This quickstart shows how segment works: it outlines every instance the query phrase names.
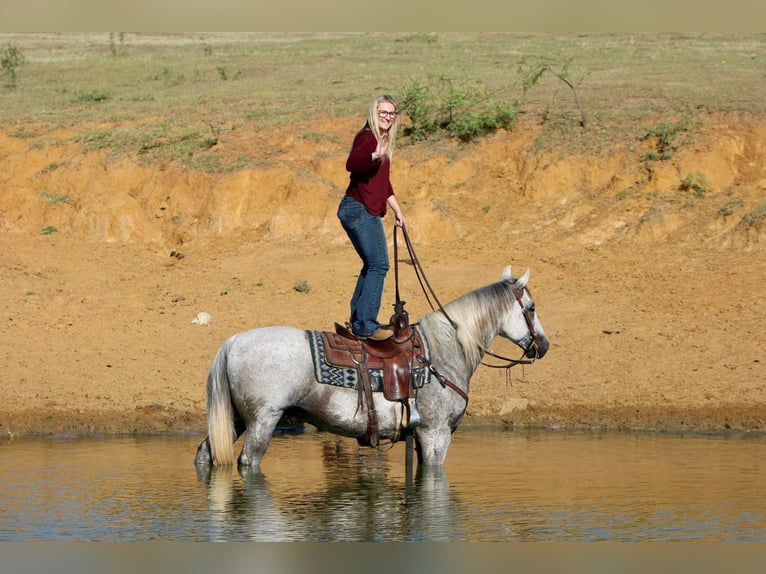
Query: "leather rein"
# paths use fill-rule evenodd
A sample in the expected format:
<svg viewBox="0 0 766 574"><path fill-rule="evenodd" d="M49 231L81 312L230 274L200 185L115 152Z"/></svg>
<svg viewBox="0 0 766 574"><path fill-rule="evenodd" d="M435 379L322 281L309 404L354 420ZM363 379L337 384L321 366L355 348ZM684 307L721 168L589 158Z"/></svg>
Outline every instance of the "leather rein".
<svg viewBox="0 0 766 574"><path fill-rule="evenodd" d="M457 330L458 325L448 314L440 302L429 282L415 253L406 228L401 228L403 236L419 282L422 290L432 310L436 310L434 303L449 322L453 329ZM508 371L514 366L519 365L532 364L535 359L515 359L496 354L482 345L478 345L483 353L506 362L506 365L493 365L481 360L481 364L490 368L507 369ZM532 339L532 346L537 349L537 334L531 316L522 303L523 292L525 288L518 289L514 284L512 291L518 303ZM399 286L397 226L394 225L394 251L395 273L396 299L397 306L403 306L404 302L400 300ZM431 365L427 365L444 386L443 376L434 371ZM464 393L459 393L467 399Z"/></svg>

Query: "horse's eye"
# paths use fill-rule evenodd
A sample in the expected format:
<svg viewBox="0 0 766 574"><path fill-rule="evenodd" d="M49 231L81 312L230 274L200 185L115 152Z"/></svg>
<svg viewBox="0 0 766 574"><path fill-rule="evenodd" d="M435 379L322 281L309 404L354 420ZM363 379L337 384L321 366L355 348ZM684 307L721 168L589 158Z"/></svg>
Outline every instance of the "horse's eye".
<svg viewBox="0 0 766 574"><path fill-rule="evenodd" d="M535 313L535 304L532 304L528 307L528 311L531 313Z"/></svg>

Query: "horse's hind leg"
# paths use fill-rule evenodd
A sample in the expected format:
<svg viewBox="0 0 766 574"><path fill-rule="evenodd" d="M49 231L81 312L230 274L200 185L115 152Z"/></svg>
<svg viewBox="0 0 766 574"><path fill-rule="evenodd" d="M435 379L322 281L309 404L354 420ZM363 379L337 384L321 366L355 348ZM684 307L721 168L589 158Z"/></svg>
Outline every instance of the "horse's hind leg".
<svg viewBox="0 0 766 574"><path fill-rule="evenodd" d="M206 437L202 442L198 445L195 458L195 466L208 466L212 464L212 457L209 442L209 438Z"/></svg>
<svg viewBox="0 0 766 574"><path fill-rule="evenodd" d="M269 445L273 433L283 413L281 410L270 410L262 409L258 414L255 420L249 423L246 432L243 447L238 461L240 466L248 466L252 468L258 468L263 457Z"/></svg>
<svg viewBox="0 0 766 574"><path fill-rule="evenodd" d="M209 437L206 437L198 446L195 458L195 466L205 466L212 465L212 455L210 447ZM245 428L244 424L237 418L234 422L235 427L234 434L231 440L235 443L238 438L244 432Z"/></svg>

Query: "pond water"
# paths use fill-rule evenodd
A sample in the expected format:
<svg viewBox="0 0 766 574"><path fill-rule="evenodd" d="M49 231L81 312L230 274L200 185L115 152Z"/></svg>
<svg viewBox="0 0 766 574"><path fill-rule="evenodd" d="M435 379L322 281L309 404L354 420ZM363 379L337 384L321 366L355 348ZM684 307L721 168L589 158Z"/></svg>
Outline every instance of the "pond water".
<svg viewBox="0 0 766 574"><path fill-rule="evenodd" d="M766 541L766 437L759 435L665 435L661 434L483 430L461 428L455 433L443 472L406 475L404 442L373 449L357 447L356 441L316 432L275 436L262 465L263 474L242 473L235 469L198 471L192 462L201 436L18 439L0 442L0 541L617 541L692 540L719 541Z"/></svg>

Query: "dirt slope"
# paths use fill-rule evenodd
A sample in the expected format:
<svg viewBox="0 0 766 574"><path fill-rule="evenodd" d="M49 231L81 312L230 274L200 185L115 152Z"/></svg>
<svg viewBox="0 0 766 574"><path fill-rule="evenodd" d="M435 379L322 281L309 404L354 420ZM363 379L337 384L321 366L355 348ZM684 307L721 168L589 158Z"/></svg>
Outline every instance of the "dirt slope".
<svg viewBox="0 0 766 574"><path fill-rule="evenodd" d="M626 142L599 156L580 156L535 149L536 125L523 125L471 145L422 144L399 147L393 169L394 186L409 218L410 233L430 281L442 302L497 279L508 263L518 275L531 268L530 286L553 348L543 360L512 373L481 367L473 380L467 422L566 427L684 430L766 430L766 288L766 121L740 115L708 116L669 161L642 161L652 141ZM28 138L11 137L11 128L0 128L0 387L0 431L5 437L29 434L202 431L205 423L205 379L210 359L226 337L249 327L282 324L322 330L346 319L348 297L359 266L334 215L346 183L345 154L358 122L354 118L324 125L290 126L267 133L231 132L210 153L261 158L259 169L223 174L196 173L170 165L145 166L132 159L112 160L105 154L82 152L69 133L28 125ZM409 265L402 264L401 292L414 319L430 310ZM388 316L394 297L392 273L386 285L383 315ZM214 318L208 326L191 322L203 310ZM493 350L517 356L508 342L500 341ZM297 282L307 282L309 293L294 289Z"/></svg>

